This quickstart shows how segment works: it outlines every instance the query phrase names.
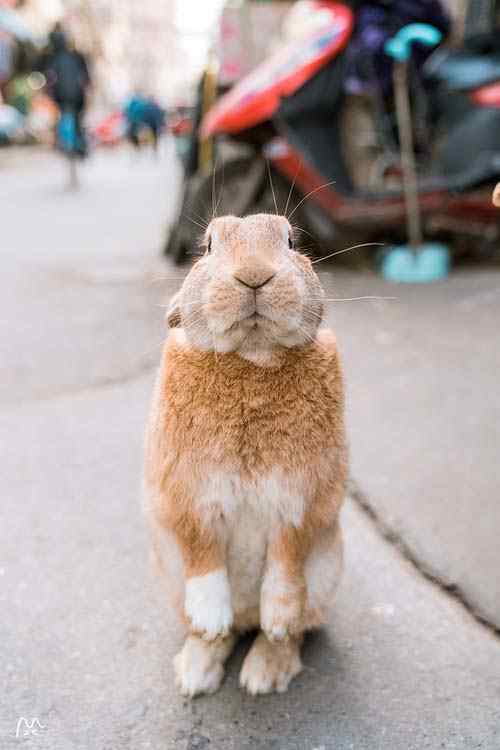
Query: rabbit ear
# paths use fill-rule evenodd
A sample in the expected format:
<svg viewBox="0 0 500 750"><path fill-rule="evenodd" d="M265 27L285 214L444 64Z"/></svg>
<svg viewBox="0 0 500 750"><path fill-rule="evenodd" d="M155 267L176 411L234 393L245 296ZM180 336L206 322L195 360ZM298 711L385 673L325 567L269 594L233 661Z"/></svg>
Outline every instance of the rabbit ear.
<svg viewBox="0 0 500 750"><path fill-rule="evenodd" d="M181 318L179 293L176 293L170 300L169 304L165 318L167 322L169 328L181 327Z"/></svg>
<svg viewBox="0 0 500 750"><path fill-rule="evenodd" d="M500 207L500 183L498 183L495 188L493 195L492 201L495 206Z"/></svg>

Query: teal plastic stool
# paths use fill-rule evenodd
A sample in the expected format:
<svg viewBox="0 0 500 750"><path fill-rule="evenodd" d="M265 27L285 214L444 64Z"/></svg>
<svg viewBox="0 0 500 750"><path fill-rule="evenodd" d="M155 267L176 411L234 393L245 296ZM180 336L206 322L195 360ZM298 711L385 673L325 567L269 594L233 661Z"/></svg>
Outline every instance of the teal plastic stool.
<svg viewBox="0 0 500 750"><path fill-rule="evenodd" d="M382 259L381 270L385 279L398 283L427 283L443 279L448 275L450 267L450 252L446 245L438 243L423 243L419 248L417 253L413 253L407 245L399 246L389 249Z"/></svg>
<svg viewBox="0 0 500 750"><path fill-rule="evenodd" d="M413 43L417 42L430 46L438 44L442 36L439 30L427 24L414 23L402 28L385 46L386 53L394 59L394 86L399 133L400 137L409 244L392 248L383 256L381 268L384 277L388 280L401 283L426 283L445 278L449 274L450 262L450 253L447 245L423 241L419 201L417 175L413 142L413 133L412 118L408 90L408 63Z"/></svg>

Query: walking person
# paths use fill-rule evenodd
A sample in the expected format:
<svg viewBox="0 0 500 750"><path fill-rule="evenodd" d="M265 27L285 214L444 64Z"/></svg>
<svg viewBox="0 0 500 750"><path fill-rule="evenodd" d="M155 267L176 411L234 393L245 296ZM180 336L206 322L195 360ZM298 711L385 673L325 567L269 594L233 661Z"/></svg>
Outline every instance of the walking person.
<svg viewBox="0 0 500 750"><path fill-rule="evenodd" d="M82 157L86 155L87 147L83 123L88 93L91 83L88 63L86 57L73 46L60 24L56 24L49 37L49 49L42 62L42 71L47 79L47 91L60 110L62 116L69 114L74 118L76 135L75 151Z"/></svg>

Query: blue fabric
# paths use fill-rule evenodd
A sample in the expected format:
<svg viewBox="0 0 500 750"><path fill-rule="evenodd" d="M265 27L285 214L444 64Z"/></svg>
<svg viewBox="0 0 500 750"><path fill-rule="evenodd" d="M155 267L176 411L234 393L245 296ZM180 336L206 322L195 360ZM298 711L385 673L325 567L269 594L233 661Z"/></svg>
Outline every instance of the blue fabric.
<svg viewBox="0 0 500 750"><path fill-rule="evenodd" d="M151 127L155 130L159 130L163 125L165 121L165 112L153 99L137 96L133 96L126 104L124 110L124 114L128 122L129 126L139 126L143 125Z"/></svg>
<svg viewBox="0 0 500 750"><path fill-rule="evenodd" d="M63 113L60 118L58 125L58 141L61 148L65 151L70 152L75 150L77 138L76 131L76 124L74 116L72 113Z"/></svg>
<svg viewBox="0 0 500 750"><path fill-rule="evenodd" d="M57 128L57 142L60 149L67 153L75 153L84 154L86 150L86 146L84 133L80 130L76 113L72 111L66 111L61 114Z"/></svg>

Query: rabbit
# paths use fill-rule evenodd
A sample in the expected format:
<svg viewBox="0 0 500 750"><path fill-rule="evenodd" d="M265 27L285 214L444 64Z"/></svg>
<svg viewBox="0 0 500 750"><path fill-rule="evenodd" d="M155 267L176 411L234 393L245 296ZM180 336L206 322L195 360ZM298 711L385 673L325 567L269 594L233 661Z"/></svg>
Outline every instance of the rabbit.
<svg viewBox="0 0 500 750"><path fill-rule="evenodd" d="M496 186L493 193L492 200L493 204L497 207L500 207L500 181Z"/></svg>
<svg viewBox="0 0 500 750"><path fill-rule="evenodd" d="M335 337L330 330L318 330L322 321L324 292L308 257L295 250L292 227L284 216L259 214L240 218L229 216L212 219L205 234L205 254L193 265L166 312L169 330L155 387L147 431L145 463L146 508L153 533L153 545L168 582L169 595L187 629L187 638L174 663L177 686L185 697L215 692L223 681L224 664L241 632L259 630L243 664L239 684L251 694L283 692L302 668L300 650L304 633L325 623L340 578L343 549L339 515L345 492L348 460L344 421L344 386Z"/></svg>

